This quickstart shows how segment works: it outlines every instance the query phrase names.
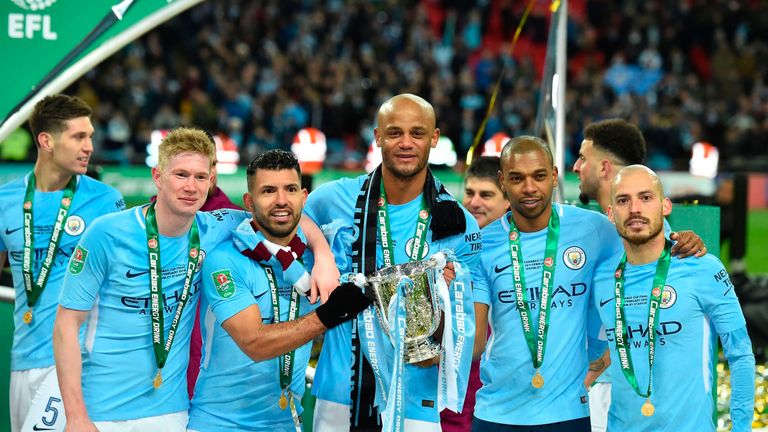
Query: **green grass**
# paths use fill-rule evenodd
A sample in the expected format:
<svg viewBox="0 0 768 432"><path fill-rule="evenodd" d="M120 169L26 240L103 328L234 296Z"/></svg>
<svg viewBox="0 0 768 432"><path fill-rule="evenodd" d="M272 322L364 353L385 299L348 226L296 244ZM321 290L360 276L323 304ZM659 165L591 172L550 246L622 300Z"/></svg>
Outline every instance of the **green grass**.
<svg viewBox="0 0 768 432"><path fill-rule="evenodd" d="M765 242L768 240L768 210L753 210L749 212L747 225L747 239L746 262L748 274L768 274L768 243ZM730 247L729 243L723 243L721 250L721 258L728 268L729 266Z"/></svg>

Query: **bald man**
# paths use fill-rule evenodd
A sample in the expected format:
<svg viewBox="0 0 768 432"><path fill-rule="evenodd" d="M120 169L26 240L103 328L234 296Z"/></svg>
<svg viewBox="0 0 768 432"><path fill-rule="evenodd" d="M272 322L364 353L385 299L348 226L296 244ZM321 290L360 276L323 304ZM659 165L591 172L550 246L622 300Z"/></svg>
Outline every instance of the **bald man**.
<svg viewBox="0 0 768 432"><path fill-rule="evenodd" d="M715 431L713 385L717 356L713 349L719 335L731 373L731 415L734 431L751 431L754 396L753 385L754 359L742 312L732 284L721 262L711 254L695 260L683 260L670 255L671 244L663 235L663 217L672 212L672 203L664 196L660 180L653 171L641 165L631 165L620 170L611 183L609 215L622 239L624 253L613 259L610 266L600 269L595 281L594 301L609 340L613 381L607 430L636 431Z"/></svg>
<svg viewBox="0 0 768 432"><path fill-rule="evenodd" d="M330 331L326 334L312 391L318 399L315 409L314 430L318 432L348 430L381 430L378 412L374 405L383 411L386 397L394 413L384 417L387 428L394 428L394 418L404 418L404 431L440 431L439 413L445 406L457 412L462 407L471 361L470 344L474 337L473 303L471 290L459 292L461 286L470 287L469 269L477 268L481 243L477 222L445 189L428 168L429 153L436 145L440 134L432 106L418 95L402 94L391 98L380 107L374 132L376 143L382 150L382 164L371 174L352 179L341 179L321 186L309 195L304 212L335 239L332 243L342 273L351 272L369 275L381 268L416 260L423 260L443 249L452 250L460 264L454 278L446 277L451 293L462 295L453 298L451 308L461 305L465 313L453 315L461 322L464 351L454 351L456 370L449 386L441 376L447 369L437 367L438 358L421 365L405 365L403 373L402 403L395 403L390 396L391 369L387 367L400 360L393 359L392 346L370 309L358 315L358 319ZM457 337L457 326L445 328ZM373 388L379 389L374 399Z"/></svg>
<svg viewBox="0 0 768 432"><path fill-rule="evenodd" d="M512 139L502 151L499 179L512 210L483 229L483 250L475 286L476 318L475 354L482 357L480 374L483 385L478 392L472 429L479 432L496 431L589 432L590 426L587 392L583 382L589 362L600 357L608 345L595 337L587 338L587 321L600 321L594 310L588 315L593 276L600 265L619 252L621 245L609 220L600 213L552 202L553 189L557 184L557 172L549 146L536 136L520 136ZM491 336L486 345L484 332L490 322Z"/></svg>

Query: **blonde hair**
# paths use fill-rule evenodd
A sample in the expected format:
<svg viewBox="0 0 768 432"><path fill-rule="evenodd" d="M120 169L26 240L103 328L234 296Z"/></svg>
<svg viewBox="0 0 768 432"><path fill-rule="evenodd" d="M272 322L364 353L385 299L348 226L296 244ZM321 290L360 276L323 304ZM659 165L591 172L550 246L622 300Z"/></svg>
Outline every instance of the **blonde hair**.
<svg viewBox="0 0 768 432"><path fill-rule="evenodd" d="M171 131L163 140L159 146L159 152L157 168L162 171L168 164L171 158L183 153L196 153L209 158L209 168L211 168L215 160L215 145L207 133L201 130L192 128L181 127Z"/></svg>

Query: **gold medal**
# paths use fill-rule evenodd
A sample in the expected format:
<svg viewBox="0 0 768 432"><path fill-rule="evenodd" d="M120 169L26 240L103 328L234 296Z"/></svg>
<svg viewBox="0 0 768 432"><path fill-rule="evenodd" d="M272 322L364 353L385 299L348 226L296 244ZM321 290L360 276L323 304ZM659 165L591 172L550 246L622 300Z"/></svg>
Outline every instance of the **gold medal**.
<svg viewBox="0 0 768 432"><path fill-rule="evenodd" d="M23 315L23 321L25 324L29 324L31 323L33 318L33 314L31 309L28 309Z"/></svg>
<svg viewBox="0 0 768 432"><path fill-rule="evenodd" d="M281 395L278 404L281 410L285 410L287 407L288 406L288 402L284 392L281 392Z"/></svg>
<svg viewBox="0 0 768 432"><path fill-rule="evenodd" d="M641 411L644 416L649 417L653 415L655 411L655 409L653 405L648 398L646 401L643 405L642 404Z"/></svg>
<svg viewBox="0 0 768 432"><path fill-rule="evenodd" d="M155 389L157 389L161 386L163 381L161 373L161 370L158 370L156 375L153 380L153 385Z"/></svg>
<svg viewBox="0 0 768 432"><path fill-rule="evenodd" d="M537 370L531 381L531 383L534 388L539 389L543 387L544 385L544 380L538 370Z"/></svg>

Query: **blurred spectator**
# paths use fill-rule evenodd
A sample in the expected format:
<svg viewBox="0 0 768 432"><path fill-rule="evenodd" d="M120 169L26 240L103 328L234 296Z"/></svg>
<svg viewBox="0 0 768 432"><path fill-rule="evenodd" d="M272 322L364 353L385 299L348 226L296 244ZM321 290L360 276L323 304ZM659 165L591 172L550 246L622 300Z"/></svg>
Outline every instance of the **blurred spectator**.
<svg viewBox="0 0 768 432"><path fill-rule="evenodd" d="M526 3L508 1L386 0L331 0L324 2L227 0L200 4L130 44L72 86L95 107L108 103L115 107L94 119L107 146L125 146L132 161L141 161L149 130L187 124L228 133L237 143L245 161L262 149L289 147L293 135L302 127L315 127L326 132L329 151L326 166L359 168L366 151L376 107L389 96L408 90L434 102L442 134L454 142L462 160L487 109L491 92L504 63L508 67L484 141L499 131L514 135L533 131L548 27L547 6L535 6L511 58L505 55ZM572 0L569 4L568 46L567 141L569 159L575 158L584 124L608 117L622 117L639 125L647 137L651 167L685 169L693 141L706 140L720 148L724 165L747 163L755 156L768 157L768 146L764 145L768 122L768 43L762 35L768 34L768 2L727 0L668 2L657 0Z"/></svg>

